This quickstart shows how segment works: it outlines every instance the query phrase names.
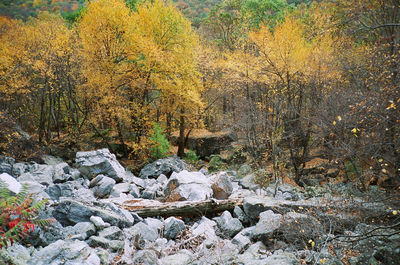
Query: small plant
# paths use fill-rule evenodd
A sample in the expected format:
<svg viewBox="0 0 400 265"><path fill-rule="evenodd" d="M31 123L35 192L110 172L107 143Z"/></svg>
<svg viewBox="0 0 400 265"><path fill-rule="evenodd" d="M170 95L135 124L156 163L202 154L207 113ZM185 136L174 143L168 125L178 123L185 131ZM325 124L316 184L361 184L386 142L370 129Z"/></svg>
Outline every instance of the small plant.
<svg viewBox="0 0 400 265"><path fill-rule="evenodd" d="M185 156L185 160L191 163L196 164L198 161L200 157L201 156L198 156L194 150L189 150L186 154Z"/></svg>
<svg viewBox="0 0 400 265"><path fill-rule="evenodd" d="M219 155L212 155L211 154L210 159L208 166L208 170L211 172L215 172L221 170L225 167L225 165L222 159Z"/></svg>
<svg viewBox="0 0 400 265"><path fill-rule="evenodd" d="M11 196L10 192L4 183L0 182L0 249L7 246L11 245L15 242L20 240L29 234L30 232L35 230L35 226L47 226L55 219L37 219L37 214L44 206L47 200L43 200L33 204L31 195L27 193L28 185L24 185L16 196Z"/></svg>
<svg viewBox="0 0 400 265"><path fill-rule="evenodd" d="M169 142L164 134L162 129L157 122L156 124L155 122L153 130L154 132L149 138L152 143L152 145L150 148L150 150L152 158L157 159L164 158L169 150L170 146Z"/></svg>

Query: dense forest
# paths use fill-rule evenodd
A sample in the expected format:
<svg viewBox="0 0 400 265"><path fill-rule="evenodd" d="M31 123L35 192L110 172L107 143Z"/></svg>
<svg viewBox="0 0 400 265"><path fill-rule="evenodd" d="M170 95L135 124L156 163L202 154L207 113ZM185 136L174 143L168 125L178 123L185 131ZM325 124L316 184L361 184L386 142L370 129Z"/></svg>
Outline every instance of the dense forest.
<svg viewBox="0 0 400 265"><path fill-rule="evenodd" d="M171 151L168 141L176 132L179 156L185 156L185 140L193 129L219 130L228 128L237 133L239 148L253 165L272 169L280 174L288 174L300 186L306 163L313 157L325 158L332 167L339 169L344 178L365 188L373 182L396 188L400 179L400 97L399 93L400 3L396 0L361 0L299 1L272 0L178 1L130 1L114 0L82 1L20 1L1 1L0 34L0 123L0 153L23 157L17 143L18 133L8 130L6 125L14 123L30 134L35 142L45 146L57 145L78 150L98 146L107 147L136 168Z"/></svg>

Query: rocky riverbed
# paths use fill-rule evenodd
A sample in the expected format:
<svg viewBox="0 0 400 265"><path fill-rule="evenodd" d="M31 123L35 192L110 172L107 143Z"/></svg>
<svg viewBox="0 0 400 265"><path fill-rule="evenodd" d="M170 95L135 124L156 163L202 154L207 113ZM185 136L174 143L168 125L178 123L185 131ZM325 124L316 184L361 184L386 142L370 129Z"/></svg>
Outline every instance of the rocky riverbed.
<svg viewBox="0 0 400 265"><path fill-rule="evenodd" d="M243 166L238 170L209 174L207 168L195 171L177 156L159 160L144 167L138 177L124 169L113 154L106 149L87 152L77 152L74 165L70 165L55 157L45 156L42 164L31 162L16 162L13 158L0 157L0 179L7 184L10 190L17 194L23 184L28 184L34 200L50 199L46 209L40 213L40 217L57 219L50 226L38 229L22 242L0 250L0 260L6 264L59 265L98 264L147 264L151 265L218 264L269 265L303 264L400 264L400 248L399 219L393 212L393 206L385 200L385 193L376 187L371 187L367 193L358 192L352 185L339 184L320 187L310 187L305 191L286 184L262 188L254 182L254 175L249 167ZM129 202L135 201L137 208L155 200L160 204L180 201L197 202L211 200L216 205L223 201L232 200L239 203L224 211L216 209L191 208L190 214L174 216L164 212L148 218L145 212L129 208Z"/></svg>

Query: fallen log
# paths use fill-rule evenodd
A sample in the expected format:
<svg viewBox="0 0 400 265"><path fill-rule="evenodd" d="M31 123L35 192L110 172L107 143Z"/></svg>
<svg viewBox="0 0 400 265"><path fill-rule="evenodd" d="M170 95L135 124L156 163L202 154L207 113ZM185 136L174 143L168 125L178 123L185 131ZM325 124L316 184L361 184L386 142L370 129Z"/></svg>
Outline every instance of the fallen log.
<svg viewBox="0 0 400 265"><path fill-rule="evenodd" d="M234 209L235 206L242 206L242 199L232 199L220 200L212 199L200 201L186 201L166 202L162 202L154 200L140 199L136 199L132 200L126 201L118 205L121 207L129 211L134 212L140 216L146 218L144 217L164 216L162 217L177 216L203 216L212 215L216 213Z"/></svg>

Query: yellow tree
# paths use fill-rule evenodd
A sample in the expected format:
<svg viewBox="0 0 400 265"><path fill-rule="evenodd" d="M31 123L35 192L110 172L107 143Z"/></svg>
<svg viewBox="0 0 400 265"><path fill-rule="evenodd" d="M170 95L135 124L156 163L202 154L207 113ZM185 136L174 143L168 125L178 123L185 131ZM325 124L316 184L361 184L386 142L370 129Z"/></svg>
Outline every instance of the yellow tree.
<svg viewBox="0 0 400 265"><path fill-rule="evenodd" d="M170 3L162 1L154 1L140 4L134 12L125 6L124 1L114 0L100 0L89 4L85 13L79 23L79 32L83 47L82 51L86 64L84 74L87 79L84 95L88 104L86 108L92 113L92 126L101 135L101 129L117 128L117 133L122 146L128 146L136 155L140 149L145 149L152 124L152 120L156 118L156 112L164 111L171 117L177 117L184 130L189 115L200 105L199 92L199 75L196 69L194 54L196 38L190 27L189 23Z"/></svg>
<svg viewBox="0 0 400 265"><path fill-rule="evenodd" d="M198 72L195 57L195 53L198 42L196 35L192 31L189 21L168 1L156 0L141 5L137 8L137 12L133 15L134 24L136 25L138 33L142 35L145 42L140 45L140 54L144 55L143 66L147 71L153 82L154 87L161 93L161 111L166 113L167 127L167 132L171 124L171 119L175 117L179 120L179 142L178 155L184 156L184 132L188 124L194 120L195 116L202 104L200 99L201 85L200 73Z"/></svg>
<svg viewBox="0 0 400 265"><path fill-rule="evenodd" d="M74 93L74 74L77 72L73 70L74 46L75 41L72 33L64 23L63 19L59 16L46 13L41 13L37 19L32 19L24 24L18 23L2 36L4 41L2 45L4 52L1 57L11 70L4 77L1 84L1 90L8 98L9 104L8 108L29 129L37 130L39 141L45 140L49 141L52 137L52 132L60 133L61 127L72 120L65 119L69 115L65 115L69 110L73 116L76 105L71 97ZM74 115L73 119L77 122L78 118Z"/></svg>
<svg viewBox="0 0 400 265"><path fill-rule="evenodd" d="M309 152L312 129L311 117L329 82L338 77L338 71L335 70L334 59L333 41L329 33L311 38L305 34L303 25L296 19L288 17L283 23L275 28L273 32L266 26L261 27L259 31L250 34L249 38L256 47L256 56L258 60L259 76L276 88L271 91L273 96L281 98L280 106L283 132L282 138L286 142L290 152L290 162L294 169L295 179L298 184ZM272 107L271 112L276 112Z"/></svg>
<svg viewBox="0 0 400 265"><path fill-rule="evenodd" d="M124 153L127 153L126 145L124 137L124 131L129 125L133 109L140 110L140 108L133 105L133 101L126 97L126 93L133 93L131 88L135 88L135 82L138 76L136 66L133 60L128 61L128 54L129 36L133 30L130 26L130 11L123 1L115 0L102 0L94 2L90 2L78 25L80 39L82 44L82 48L81 55L84 59L84 66L82 72L86 79L80 90L80 97L85 101L84 109L88 113L90 129L95 131L109 146L109 140L104 132L109 130L111 134L118 134ZM136 135L135 139L131 142L136 143L140 142L140 135ZM145 127L142 123L139 126ZM114 127L117 130L111 131Z"/></svg>

